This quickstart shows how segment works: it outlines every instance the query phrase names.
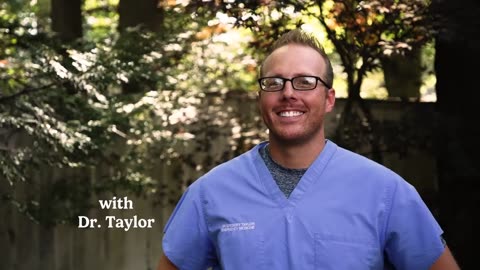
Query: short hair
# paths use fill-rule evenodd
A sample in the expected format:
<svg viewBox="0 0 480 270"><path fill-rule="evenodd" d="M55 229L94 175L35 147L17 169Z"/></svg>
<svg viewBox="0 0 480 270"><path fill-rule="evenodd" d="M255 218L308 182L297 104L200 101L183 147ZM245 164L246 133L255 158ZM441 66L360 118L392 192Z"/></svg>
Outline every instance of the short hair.
<svg viewBox="0 0 480 270"><path fill-rule="evenodd" d="M333 85L333 76L334 78L333 69L330 60L323 47L318 40L312 35L307 33L300 29L296 29L288 31L284 34L277 40L273 44L269 52L266 56L260 68L260 73L263 74L263 69L266 59L277 49L284 46L291 44L296 44L306 46L311 48L318 52L324 60L326 67L325 74L325 78L323 78L328 85Z"/></svg>

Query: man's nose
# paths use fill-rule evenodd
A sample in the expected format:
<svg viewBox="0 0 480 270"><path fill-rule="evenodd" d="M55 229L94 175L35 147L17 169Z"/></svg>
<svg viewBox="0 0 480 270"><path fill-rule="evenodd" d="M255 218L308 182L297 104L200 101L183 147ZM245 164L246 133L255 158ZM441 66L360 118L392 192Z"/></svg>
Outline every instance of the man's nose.
<svg viewBox="0 0 480 270"><path fill-rule="evenodd" d="M284 87L282 91L283 96L287 98L292 98L295 94L295 89L293 87L293 82L291 81L286 81Z"/></svg>

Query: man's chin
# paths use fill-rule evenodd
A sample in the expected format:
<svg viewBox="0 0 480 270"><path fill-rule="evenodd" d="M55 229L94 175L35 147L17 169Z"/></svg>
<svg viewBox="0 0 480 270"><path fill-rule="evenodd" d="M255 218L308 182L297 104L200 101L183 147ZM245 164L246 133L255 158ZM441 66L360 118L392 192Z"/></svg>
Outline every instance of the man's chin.
<svg viewBox="0 0 480 270"><path fill-rule="evenodd" d="M302 133L282 133L272 134L271 132L270 137L270 141L274 141L278 143L286 146L289 145L297 145L304 144L307 140L309 138Z"/></svg>

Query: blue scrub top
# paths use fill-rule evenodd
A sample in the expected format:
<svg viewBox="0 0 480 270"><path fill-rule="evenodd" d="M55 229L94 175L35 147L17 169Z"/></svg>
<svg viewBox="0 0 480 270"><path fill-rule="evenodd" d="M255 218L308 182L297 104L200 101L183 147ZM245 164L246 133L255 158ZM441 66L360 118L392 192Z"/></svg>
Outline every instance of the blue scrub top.
<svg viewBox="0 0 480 270"><path fill-rule="evenodd" d="M414 188L394 172L364 157L337 146L328 140L324 149L304 175L288 199L278 187L259 154L259 148L265 146L266 142L260 144L246 153L215 168L193 183L185 192L167 223L163 240L163 252L180 269L192 270L209 268L231 270L258 269L293 270L326 269L338 270L387 269L384 264L385 256L399 270L428 269L442 253L444 248L440 237L442 230Z"/></svg>

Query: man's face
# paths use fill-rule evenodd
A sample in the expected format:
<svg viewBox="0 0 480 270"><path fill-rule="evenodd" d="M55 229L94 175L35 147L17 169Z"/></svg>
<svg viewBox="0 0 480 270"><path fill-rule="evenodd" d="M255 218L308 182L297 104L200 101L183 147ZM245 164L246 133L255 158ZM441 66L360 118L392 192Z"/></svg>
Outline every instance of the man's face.
<svg viewBox="0 0 480 270"><path fill-rule="evenodd" d="M324 132L323 123L325 114L333 109L335 98L335 93L333 89L329 89L319 81L315 89L307 91L302 91L294 90L290 81L286 81L283 90L276 92L268 92L260 91L259 98L259 106L262 118L269 130L270 142L289 144L303 144L311 142L324 140ZM297 76L306 75L315 76L324 78L326 66L324 61L320 54L310 47L295 44L291 44L276 49L266 60L263 67L263 77L276 76L290 79Z"/></svg>

